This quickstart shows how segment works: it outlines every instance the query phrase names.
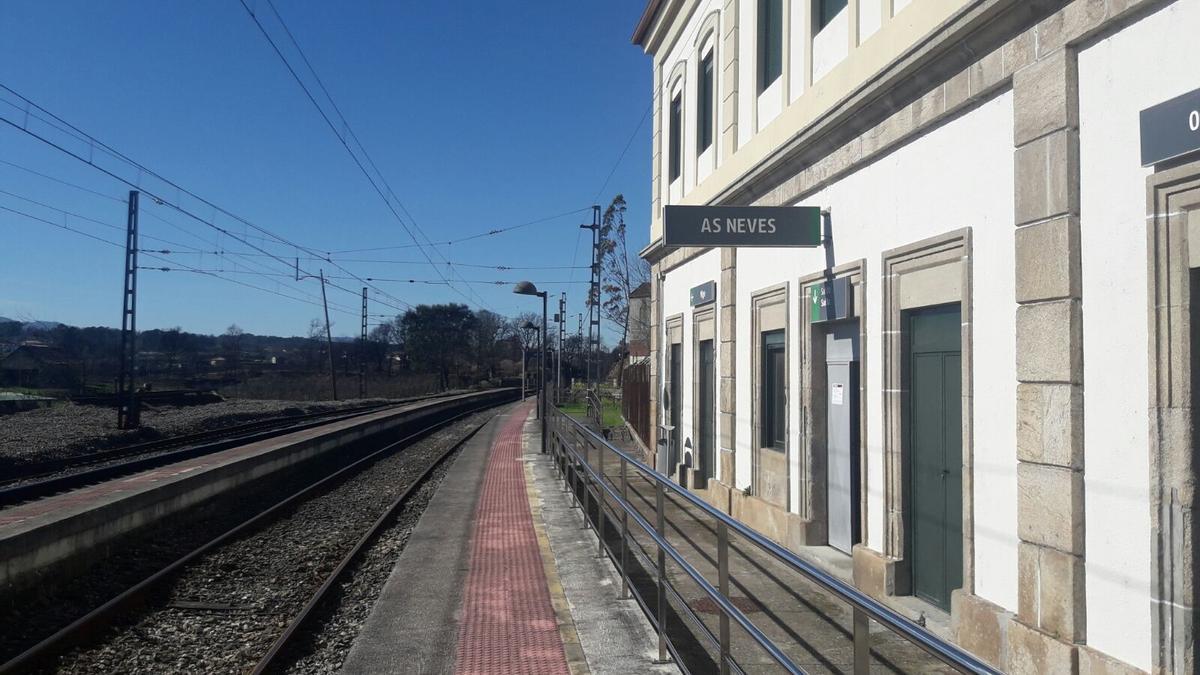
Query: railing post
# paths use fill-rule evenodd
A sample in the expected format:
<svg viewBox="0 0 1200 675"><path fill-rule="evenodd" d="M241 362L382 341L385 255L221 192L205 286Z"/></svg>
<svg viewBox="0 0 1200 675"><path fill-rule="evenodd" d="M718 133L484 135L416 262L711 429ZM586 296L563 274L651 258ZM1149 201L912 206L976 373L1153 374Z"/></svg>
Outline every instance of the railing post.
<svg viewBox="0 0 1200 675"><path fill-rule="evenodd" d="M722 520L718 520L717 525L718 584L718 591L724 598L730 598L729 584L728 544L729 540L727 524ZM730 659L730 616L722 610L720 618L720 675L728 675Z"/></svg>
<svg viewBox="0 0 1200 675"><path fill-rule="evenodd" d="M630 591L627 573L628 508L629 510L627 479L627 460L622 456L620 469L621 491L621 497L623 502L621 532L621 550L620 565L622 580L622 591L621 598L627 600L630 596Z"/></svg>
<svg viewBox="0 0 1200 675"><path fill-rule="evenodd" d="M665 588L666 584L665 553L660 543L658 547L657 573L658 657L658 663L668 663L669 659L667 654L665 630L666 608L666 599ZM663 486L661 480L655 480L656 492L656 527L659 535L665 542L664 495Z"/></svg>
<svg viewBox="0 0 1200 675"><path fill-rule="evenodd" d="M597 514L596 526L598 545L596 558L605 558L604 536L605 534L605 509L607 502L606 493L604 487L604 475L600 471L596 486L596 492ZM604 447L598 448L601 467L603 464Z"/></svg>
<svg viewBox="0 0 1200 675"><path fill-rule="evenodd" d="M589 485L591 480L589 470L589 450L590 446L585 439L582 444L584 449L583 464L581 468L581 473L583 484L583 517L585 530L591 528L590 516L591 498Z"/></svg>
<svg viewBox="0 0 1200 675"><path fill-rule="evenodd" d="M870 619L866 612L855 606L853 610L853 627L854 669L855 675L868 675L870 667Z"/></svg>

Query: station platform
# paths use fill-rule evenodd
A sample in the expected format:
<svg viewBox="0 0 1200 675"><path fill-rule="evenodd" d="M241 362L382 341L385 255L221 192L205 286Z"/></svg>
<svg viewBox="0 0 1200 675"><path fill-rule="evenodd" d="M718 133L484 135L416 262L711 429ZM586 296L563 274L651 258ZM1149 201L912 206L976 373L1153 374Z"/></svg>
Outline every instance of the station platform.
<svg viewBox="0 0 1200 675"><path fill-rule="evenodd" d="M412 533L342 667L344 673L572 673L679 672L670 665L655 665L656 639L636 604L618 598L619 579L606 560L595 557L596 545L556 478L550 458L540 453L540 433L532 400L499 415L465 445Z"/></svg>
<svg viewBox="0 0 1200 675"><path fill-rule="evenodd" d="M436 416L503 399L500 389L404 404L192 458L0 510L0 588L14 588L21 584L29 585L51 571L63 576L67 567L87 565L90 552L120 536L181 511L214 496L360 440L432 420Z"/></svg>

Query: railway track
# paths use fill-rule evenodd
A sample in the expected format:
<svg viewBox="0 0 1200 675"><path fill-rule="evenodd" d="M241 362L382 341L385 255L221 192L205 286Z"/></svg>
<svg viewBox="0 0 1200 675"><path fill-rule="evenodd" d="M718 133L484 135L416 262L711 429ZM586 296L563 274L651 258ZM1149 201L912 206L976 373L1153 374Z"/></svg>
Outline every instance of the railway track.
<svg viewBox="0 0 1200 675"><path fill-rule="evenodd" d="M0 508L60 493L122 476L221 451L229 448L360 416L391 406L438 398L445 395L434 395L344 409L270 418L226 427L124 446L85 455L9 467L0 483Z"/></svg>
<svg viewBox="0 0 1200 675"><path fill-rule="evenodd" d="M485 406L436 422L361 457L334 472L320 476L266 508L248 515L241 523L197 547L0 666L0 674L54 668L69 670L124 669L172 669L156 660L153 668L119 654L121 647L88 649L100 635L112 637L111 627L120 624L128 629L119 635L145 635L172 629L155 627L153 620L162 616L166 626L188 612L204 615L198 622L212 621L212 615L228 616L265 628L253 640L227 627L215 633L230 639L232 653L204 659L209 669L263 672L278 665L280 658L346 572L446 460L492 417ZM218 590L222 577L237 576L240 564L253 575L255 568L295 564L297 579L271 579L278 589L249 588L239 601L225 597L232 589ZM317 551L323 563L298 562L285 551L274 550L275 560L264 563L260 556L276 547L290 528L293 539ZM335 547L305 519L315 517L343 542ZM129 623L139 608L154 608L147 627ZM162 608L160 601L174 592L199 596L201 601L175 598ZM353 542L332 566L329 549ZM388 493L385 507L369 511L362 509L363 500L378 503ZM244 607L257 592L264 606ZM437 436L443 430L455 430L451 440ZM195 639L196 629L189 628L178 633ZM213 592L225 600L202 599ZM205 642L196 648L217 650ZM340 520L329 514L341 510ZM314 567L323 569L319 581ZM251 662L245 650L255 651Z"/></svg>

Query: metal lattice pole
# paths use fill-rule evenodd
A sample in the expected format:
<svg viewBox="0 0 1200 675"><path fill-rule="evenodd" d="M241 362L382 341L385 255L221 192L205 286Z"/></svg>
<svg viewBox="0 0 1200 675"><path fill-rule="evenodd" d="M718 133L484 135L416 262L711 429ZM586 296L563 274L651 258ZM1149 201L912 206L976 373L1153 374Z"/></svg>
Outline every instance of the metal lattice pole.
<svg viewBox="0 0 1200 675"><path fill-rule="evenodd" d="M366 366L368 335L368 288L363 286L362 291L361 332L359 347L359 389L358 396L361 399L366 397Z"/></svg>
<svg viewBox="0 0 1200 675"><path fill-rule="evenodd" d="M117 391L118 403L118 429L130 429L138 427L140 423L140 417L136 395L135 383L136 353L136 309L139 191L130 191L128 201L126 251L125 260L120 365Z"/></svg>

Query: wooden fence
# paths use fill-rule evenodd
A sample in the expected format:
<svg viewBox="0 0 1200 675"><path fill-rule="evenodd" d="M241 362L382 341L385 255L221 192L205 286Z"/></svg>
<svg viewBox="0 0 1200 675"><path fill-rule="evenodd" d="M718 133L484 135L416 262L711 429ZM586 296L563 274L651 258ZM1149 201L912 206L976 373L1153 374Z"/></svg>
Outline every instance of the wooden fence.
<svg viewBox="0 0 1200 675"><path fill-rule="evenodd" d="M650 386L650 363L640 363L633 365L629 365L624 368L622 383L622 414L632 427L646 447L652 447L651 433Z"/></svg>

